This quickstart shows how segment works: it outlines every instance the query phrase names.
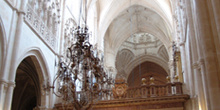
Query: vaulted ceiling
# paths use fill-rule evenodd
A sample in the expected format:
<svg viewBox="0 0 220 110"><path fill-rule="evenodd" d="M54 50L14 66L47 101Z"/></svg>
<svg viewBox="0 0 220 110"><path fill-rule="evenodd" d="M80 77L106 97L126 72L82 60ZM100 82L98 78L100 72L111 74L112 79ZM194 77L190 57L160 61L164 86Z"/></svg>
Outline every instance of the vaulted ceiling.
<svg viewBox="0 0 220 110"><path fill-rule="evenodd" d="M172 20L172 11L170 5L170 1L168 0L155 0L150 2L149 0L131 0L130 2L125 0L117 1L119 0L104 0L98 2L100 7L99 12L99 33L99 37L104 37L105 42L104 42L106 50L114 51L115 49L115 56L117 52L117 51L122 43L132 34L143 32L145 32L153 35L159 39L160 39L165 46L167 50L171 44L172 38L173 23Z"/></svg>
<svg viewBox="0 0 220 110"><path fill-rule="evenodd" d="M108 29L108 37L110 47L115 48L119 47L123 41L124 41L132 34L142 32L146 32L150 33L155 36L156 36L161 39L169 39L169 33L166 28L166 24L164 21L158 14L151 10L145 7L137 5L134 5L127 10L122 12L118 17L113 20Z"/></svg>
<svg viewBox="0 0 220 110"><path fill-rule="evenodd" d="M173 29L172 12L171 4L170 0L155 0L151 1L147 0L119 0L121 1L115 0L98 0L99 9L98 12L99 23L98 28L99 32L98 37L104 37L105 55L111 54L111 56L114 56L116 62L117 59L125 60L126 64L119 63L115 63L117 67L125 69L120 70L128 79L128 75L134 66L138 66L138 63L144 63L142 62L136 62L134 65L135 59L142 60L144 57L146 61L152 61L157 64L160 62L163 62L159 65L168 73L168 62L170 58L171 54L169 50L171 43L173 39L172 33ZM121 47L127 39L133 35L140 33L147 33L152 36L153 36L157 39L162 43L159 47L154 49L153 51L157 50L157 52L153 52L147 51L150 53L154 53L159 55L151 55L147 57L142 56L142 59L138 59L132 52L136 52L131 49L125 50L121 49ZM126 52L131 53L126 55ZM123 56L116 56L120 54ZM133 64L131 60L131 59L133 59ZM130 64L129 61L126 60L130 60ZM153 49L148 49L151 50ZM120 62L122 61L117 61Z"/></svg>

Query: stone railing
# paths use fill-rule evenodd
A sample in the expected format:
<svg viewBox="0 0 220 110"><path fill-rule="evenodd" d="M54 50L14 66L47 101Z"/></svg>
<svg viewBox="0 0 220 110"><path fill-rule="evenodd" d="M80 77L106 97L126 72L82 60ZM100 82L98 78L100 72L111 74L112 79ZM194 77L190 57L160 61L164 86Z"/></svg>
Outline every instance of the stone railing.
<svg viewBox="0 0 220 110"><path fill-rule="evenodd" d="M147 86L146 79L144 78L142 78L142 85L137 87L128 87L126 82L124 80L120 79L116 80L113 88L112 89L112 93L114 98L112 99L126 99L133 98L131 99L138 98L142 98L159 97L166 96L181 95L183 94L182 89L182 83L177 81L178 82L172 82L171 84L169 77L168 77L167 81L168 79L167 83L163 84L156 84L154 83L154 79L155 78L151 77L149 82Z"/></svg>
<svg viewBox="0 0 220 110"><path fill-rule="evenodd" d="M141 87L129 88L127 90L125 99L126 98L141 98L156 97L167 96L178 95L182 95L182 83L178 82L174 83L168 83L164 85L154 85L156 84L148 85L142 85Z"/></svg>
<svg viewBox="0 0 220 110"><path fill-rule="evenodd" d="M169 83L162 85L158 85L151 82L151 84L150 85L142 84L142 86L138 87L130 88L126 88L126 83L120 82L119 82L115 84L115 88L113 88L113 94L114 98L112 99L105 100L101 100L94 104L93 103L92 109L97 110L109 110L116 109L118 110L120 107L120 110L137 110L141 109L147 110L151 109L156 110L154 109L161 110L184 110L184 103L189 99L189 95L185 94L183 94L182 89L182 83L178 82Z"/></svg>

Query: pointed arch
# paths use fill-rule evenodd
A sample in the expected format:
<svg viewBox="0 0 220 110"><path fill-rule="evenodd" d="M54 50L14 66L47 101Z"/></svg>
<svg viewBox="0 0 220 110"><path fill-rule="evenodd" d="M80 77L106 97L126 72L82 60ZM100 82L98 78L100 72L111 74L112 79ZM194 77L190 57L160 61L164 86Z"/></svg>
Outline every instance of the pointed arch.
<svg viewBox="0 0 220 110"><path fill-rule="evenodd" d="M50 74L48 67L49 69L49 67L46 61L46 58L40 48L34 47L33 47L29 49L22 55L21 56L19 59L18 63L19 62L20 63L15 64L18 65L15 67L19 67L18 66L23 59L25 59L25 58L30 56L35 62L35 64L38 68L38 70L37 70L40 74L42 76L39 76L45 79L45 80L49 80L47 79L44 78L49 78L50 76L49 72ZM48 79L50 80L52 79Z"/></svg>
<svg viewBox="0 0 220 110"><path fill-rule="evenodd" d="M16 86L13 93L12 108L12 110L27 109L33 109L38 106L41 106L41 93L42 95L41 89L39 73L38 74L36 63L37 63L34 56L29 56L22 60L22 61L19 65L16 71L16 76L15 78Z"/></svg>
<svg viewBox="0 0 220 110"><path fill-rule="evenodd" d="M159 65L161 67L169 74L169 71L168 62L167 62L164 60L159 58L159 57L151 55L144 55L142 56L141 56L135 59L126 66L124 70L126 70L126 73L131 73L132 70L140 64L147 61L150 62L152 62ZM126 80L128 78L128 74L127 76Z"/></svg>
<svg viewBox="0 0 220 110"><path fill-rule="evenodd" d="M111 52L115 57L112 57L115 59L117 52L119 49L120 45L128 38L133 34L138 33L147 33L151 34L156 37L163 43L168 51L171 44L172 38L171 36L172 24L173 23L168 20L168 17L165 17L165 13L159 8L154 7L160 5L156 2L154 2L154 4L146 2L141 2L134 3L132 2L130 6L129 3L125 4L127 6L122 6L122 8L119 8L118 12L115 12L114 16L107 15L106 19L109 19L108 16L111 17L109 21L105 21L110 23L106 25L107 27L106 31L102 29L106 29L104 28L103 27L100 31L101 33L105 31L104 36L104 49L105 55ZM146 16L134 15L138 13L144 15ZM147 5L152 4L152 8ZM133 23L132 21L131 23L130 19L134 19ZM171 56L171 52L168 52L169 56ZM103 22L102 26L104 27L105 24ZM100 40L102 36L99 36ZM138 22L138 17L139 19L140 22ZM114 8L112 8L114 13ZM129 10L131 10L130 13L129 14ZM113 12L111 11L110 10L111 13L108 14L110 14ZM139 4L142 3L144 4ZM151 19L154 18L156 19Z"/></svg>
<svg viewBox="0 0 220 110"><path fill-rule="evenodd" d="M127 82L129 87L141 86L141 79L144 78L146 79L146 84L149 85L150 85L150 78L151 76L155 78L155 82L153 83L158 84L166 84L167 82L166 78L168 74L167 73L161 66L156 63L150 61L146 61L141 63L140 64L133 68L133 69L130 74L129 72L128 75Z"/></svg>
<svg viewBox="0 0 220 110"><path fill-rule="evenodd" d="M51 103L46 101L48 101L47 98L48 98L46 94L45 96L45 92L43 87L45 83L49 82L51 86L52 82L52 79L50 75L51 75L50 73L48 64L46 59L44 55L40 49L35 47L33 47L29 49L25 52L21 56L16 64L17 69L18 68L20 64L21 64L24 59L29 58L33 61L34 67L35 65L37 75L39 79L40 87L39 85L40 93L41 93L40 96L41 97L40 100L41 100L40 103L41 106L49 106L47 105Z"/></svg>

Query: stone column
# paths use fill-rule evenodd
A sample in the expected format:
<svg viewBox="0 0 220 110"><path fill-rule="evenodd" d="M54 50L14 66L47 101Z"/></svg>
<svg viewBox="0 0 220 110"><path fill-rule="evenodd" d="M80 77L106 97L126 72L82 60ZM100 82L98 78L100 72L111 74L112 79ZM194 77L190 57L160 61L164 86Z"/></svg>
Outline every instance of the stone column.
<svg viewBox="0 0 220 110"><path fill-rule="evenodd" d="M189 94L187 91L189 90L189 86L188 81L189 83L189 79L188 76L189 78L188 74L187 61L185 50L186 50L184 41L183 43L180 44L181 59L182 64L183 76L183 92L187 94Z"/></svg>
<svg viewBox="0 0 220 110"><path fill-rule="evenodd" d="M191 1L187 0L185 0L186 8L186 16L188 24L187 28L190 28L187 30L187 34L185 39L186 41L185 40L185 45L184 45L180 47L185 48L186 51L182 51L185 53L185 61L183 61L185 65L185 69L184 70L185 74L187 74L187 75L186 79L187 78L186 82L189 87L190 94L191 96L195 95L194 84L193 79L194 81L193 76L195 75L192 75L192 66L191 62L199 60L198 59L197 60L198 56L197 46L195 41L195 37L191 37L194 36L195 36L194 26L193 23L192 12L191 5ZM189 60L191 56L192 60ZM192 48L193 47L195 48Z"/></svg>
<svg viewBox="0 0 220 110"><path fill-rule="evenodd" d="M220 6L219 8L220 4L220 0L209 0L210 4L210 6L208 7L212 7L208 9L210 9L211 12L213 9L213 19L211 19L212 23L213 23L212 28L213 26L213 30L215 34L214 35L214 39L215 45L216 47L220 47ZM220 48L216 48L218 59L218 63L220 63ZM218 78L220 79L220 72L219 70ZM220 65L218 65L218 68L220 68Z"/></svg>
<svg viewBox="0 0 220 110"><path fill-rule="evenodd" d="M13 95L13 91L15 87L15 83L14 82L10 82L9 81L8 86L5 99L4 110L11 110L12 99Z"/></svg>
<svg viewBox="0 0 220 110"><path fill-rule="evenodd" d="M0 110L3 110L4 104L5 93L5 89L7 86L7 82L5 81L0 81Z"/></svg>
<svg viewBox="0 0 220 110"><path fill-rule="evenodd" d="M203 85L204 86L202 82L204 82L204 80L201 79L201 75L203 74L201 72L200 70L202 69L200 68L200 64L198 63L199 62L199 59L203 58L203 54L201 54L201 51L202 50L197 38L194 37L191 37L191 36L195 36L195 33L193 28L195 27L193 26L193 22L192 22L193 20L192 20L192 16L191 15L192 15L192 11L191 10L188 10L188 14L191 14L191 15L188 16L191 17L191 18L189 18L191 20L189 21L189 25L190 25L190 31L191 31L191 33L189 37L190 40L190 48L192 53L191 54L192 56L191 56L192 57L192 68L191 68L193 71L192 71L192 74L191 77L192 77L193 83L192 83L194 88L191 88L196 90L193 90L193 95L197 97L194 97L195 100L193 100L195 102L193 103L194 105L193 105L194 106L193 109L199 108L199 109L206 110L206 107L207 107L207 103L205 102L206 99L205 99L205 93L204 93ZM188 1L188 3L191 3ZM190 13L189 11L191 11ZM189 4L188 4L189 5Z"/></svg>
<svg viewBox="0 0 220 110"><path fill-rule="evenodd" d="M218 34L218 39L219 37L218 42L220 42L220 32L219 34L220 30L220 9L219 4L220 6L220 1L218 0L211 0L212 4L212 6L214 13L214 17L215 21Z"/></svg>
<svg viewBox="0 0 220 110"><path fill-rule="evenodd" d="M206 74L207 79L206 84L207 82L207 88L208 92L207 94L209 99L205 99L210 101L210 107L208 107L208 109L213 110L219 110L220 108L219 104L220 100L220 88L218 76L218 62L216 62L217 58L216 48L214 44L214 37L210 19L211 19L211 16L209 14L209 8L207 2L207 0L193 0L194 15L195 19L194 23L196 32L197 34L196 36L201 47L201 52L203 55L204 59L205 69L204 73Z"/></svg>
<svg viewBox="0 0 220 110"><path fill-rule="evenodd" d="M196 92L198 96L198 105L195 106L199 106L200 109L205 110L206 110L206 105L208 104L205 103L205 99L206 100L204 95L204 91L203 87L204 87L202 82L203 82L201 77L202 77L201 69L199 63L194 63L193 66L195 77L194 78L195 82L195 86Z"/></svg>
<svg viewBox="0 0 220 110"><path fill-rule="evenodd" d="M13 41L10 43L13 43L11 51L11 56L8 57L11 57L10 61L5 61L10 63L7 68L10 67L10 69L5 69L7 70L6 73L8 76L9 81L14 82L15 79L17 66L15 62L16 61L18 56L17 55L19 49L17 48L21 47L19 45L21 37L22 31L24 30L22 30L24 22L25 12L25 7L27 3L27 0L22 0L21 3L20 9L17 12L16 10L17 18L15 34L13 37Z"/></svg>
<svg viewBox="0 0 220 110"><path fill-rule="evenodd" d="M208 88L207 90L208 87L206 81L207 81L206 76L205 69L204 60L202 59L198 62L200 67L201 78L202 82L201 81L203 88L204 99L205 97L204 101L205 107L204 105L205 108L204 109L208 110L209 109L211 108L207 108L210 106L210 101L208 100L209 98L208 94L207 96L208 92Z"/></svg>
<svg viewBox="0 0 220 110"><path fill-rule="evenodd" d="M17 9L14 9L14 13L13 17L16 18L12 23L17 24L12 26L16 26L16 28L12 28L17 30L11 30L12 32L14 31L16 32L12 34L9 39L9 45L6 60L6 62L3 75L3 79L7 79L9 80L8 85L8 87L6 91L4 103L4 110L11 110L11 106L13 97L13 92L15 85L14 81L15 79L17 66L15 61L16 61L18 56L17 55L19 46L19 42L21 37L22 29L24 21L25 9L26 3L27 5L27 0L21 0L21 4L18 6L16 6L21 8Z"/></svg>

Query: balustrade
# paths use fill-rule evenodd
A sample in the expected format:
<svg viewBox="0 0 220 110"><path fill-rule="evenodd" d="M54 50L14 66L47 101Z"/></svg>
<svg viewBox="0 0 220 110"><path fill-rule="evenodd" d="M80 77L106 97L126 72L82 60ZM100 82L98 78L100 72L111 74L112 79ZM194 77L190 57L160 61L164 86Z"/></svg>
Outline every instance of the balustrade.
<svg viewBox="0 0 220 110"><path fill-rule="evenodd" d="M149 85L143 85L139 87L127 88L127 84L126 83L122 81L118 82L116 80L115 87L111 90L113 91L112 94L108 94L111 93L110 91L106 92L103 92L103 94L100 94L100 98L97 99L99 100L94 100L93 107L94 110L109 110L120 107L120 109L125 109L129 106L130 109L135 109L140 107L145 108L149 108L156 109L159 107L166 109L164 108L175 108L175 107L181 110L183 109L183 103L187 100L189 99L189 95L183 94L182 91L182 83L178 82L171 83L169 82L166 84L162 85L158 85L153 83ZM67 107L64 109L72 110L73 106L72 102L66 105L62 105L61 103L55 105L56 107L54 108L61 110L63 110L63 107ZM109 97L111 98L106 98Z"/></svg>
<svg viewBox="0 0 220 110"><path fill-rule="evenodd" d="M130 99L136 98L140 98L157 97L169 96L176 95L180 95L184 94L182 92L182 83L178 82L174 82L176 83L169 83L162 85L154 85L156 84L148 85L143 85L140 87L138 87L128 88L125 93L126 93L126 97L124 97L125 99L128 98L132 98Z"/></svg>
<svg viewBox="0 0 220 110"><path fill-rule="evenodd" d="M29 0L29 1L27 4L25 20L30 27L38 34L43 41L53 49L55 49L55 45L57 40L57 29L58 24L60 21L60 3L53 1L53 0L49 2L50 1L36 0Z"/></svg>

